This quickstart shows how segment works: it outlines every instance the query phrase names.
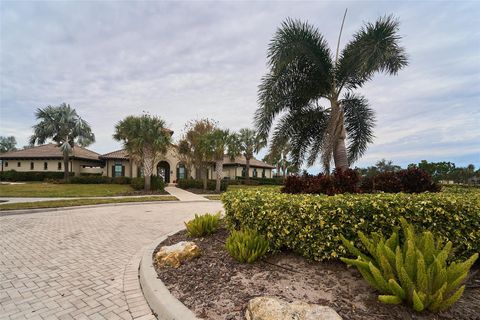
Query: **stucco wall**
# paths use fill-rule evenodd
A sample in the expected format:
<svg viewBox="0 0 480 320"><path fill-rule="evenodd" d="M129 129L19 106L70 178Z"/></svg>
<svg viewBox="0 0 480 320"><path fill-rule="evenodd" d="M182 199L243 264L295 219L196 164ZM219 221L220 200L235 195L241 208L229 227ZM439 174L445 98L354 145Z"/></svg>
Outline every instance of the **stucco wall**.
<svg viewBox="0 0 480 320"><path fill-rule="evenodd" d="M12 160L3 160L3 171L14 170L20 172L40 171L51 172L64 172L63 164L63 160L53 159L55 160L49 159L23 160L14 159ZM84 161L74 159L76 160L70 160L69 165L69 171L75 173L75 175L79 175L86 168L82 168L82 166L95 166L99 164L92 162ZM47 163L47 169L44 169L44 164ZM31 166L31 162L34 166L32 170ZM60 169L58 166L59 162L61 165Z"/></svg>

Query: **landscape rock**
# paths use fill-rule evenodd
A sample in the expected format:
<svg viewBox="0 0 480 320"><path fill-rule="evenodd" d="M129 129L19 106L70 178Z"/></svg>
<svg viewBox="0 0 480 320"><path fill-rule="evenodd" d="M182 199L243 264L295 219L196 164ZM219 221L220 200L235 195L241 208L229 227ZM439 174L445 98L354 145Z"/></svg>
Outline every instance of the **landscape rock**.
<svg viewBox="0 0 480 320"><path fill-rule="evenodd" d="M155 256L155 260L159 267L170 266L176 268L180 266L182 262L186 261L199 256L200 254L200 250L198 246L193 242L186 241L182 241L173 245L161 247Z"/></svg>
<svg viewBox="0 0 480 320"><path fill-rule="evenodd" d="M268 297L258 297L254 298L249 301L245 315L245 320L341 320L342 318L338 315L336 311L329 307L315 304L311 304L300 301L296 301L289 303L274 297Z"/></svg>

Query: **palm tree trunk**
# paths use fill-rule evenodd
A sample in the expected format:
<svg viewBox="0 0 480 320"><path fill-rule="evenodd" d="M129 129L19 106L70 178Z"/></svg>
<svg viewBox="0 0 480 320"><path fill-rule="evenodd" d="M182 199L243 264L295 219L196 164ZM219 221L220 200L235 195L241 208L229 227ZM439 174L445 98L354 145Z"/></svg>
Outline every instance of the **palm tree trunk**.
<svg viewBox="0 0 480 320"><path fill-rule="evenodd" d="M205 191L207 190L208 174L208 166L204 166L204 170L203 183L203 190Z"/></svg>
<svg viewBox="0 0 480 320"><path fill-rule="evenodd" d="M215 191L218 193L220 193L221 189L221 181L223 177L223 156L222 158L217 160L216 163L216 187Z"/></svg>
<svg viewBox="0 0 480 320"><path fill-rule="evenodd" d="M249 173L250 169L250 157L248 156L246 156L246 184L249 185L250 183L250 177Z"/></svg>
<svg viewBox="0 0 480 320"><path fill-rule="evenodd" d="M144 190L146 191L150 191L151 187L151 175L152 177L154 163L153 162L153 154L150 150L145 148L143 153L143 157L144 179Z"/></svg>
<svg viewBox="0 0 480 320"><path fill-rule="evenodd" d="M64 180L67 184L69 181L69 155L66 153L63 154L64 170Z"/></svg>
<svg viewBox="0 0 480 320"><path fill-rule="evenodd" d="M335 145L333 154L335 166L336 169L346 170L349 166L348 162L347 151L345 142L346 136L346 131L343 124L342 125L342 131Z"/></svg>

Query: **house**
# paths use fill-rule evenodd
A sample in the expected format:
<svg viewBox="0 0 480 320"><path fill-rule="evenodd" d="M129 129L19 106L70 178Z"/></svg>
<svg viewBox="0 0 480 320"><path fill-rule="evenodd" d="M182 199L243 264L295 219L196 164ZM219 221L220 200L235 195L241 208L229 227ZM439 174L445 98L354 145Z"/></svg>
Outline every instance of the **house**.
<svg viewBox="0 0 480 320"><path fill-rule="evenodd" d="M41 145L14 151L7 152L0 155L1 165L1 171L5 171L14 170L20 172L64 172L63 154L59 147L55 144L51 143L49 144ZM82 173L102 173L103 161L99 159L99 154L95 152L79 146L75 145L73 152L70 156L69 163L69 172L79 175Z"/></svg>
<svg viewBox="0 0 480 320"><path fill-rule="evenodd" d="M178 155L176 146L172 145L168 150L166 154L155 166L153 174L159 176L164 177L165 182L170 183L175 182L180 179L191 178L200 178L201 173L191 168L187 168ZM100 159L104 161L105 165L103 175L110 177L117 177L121 176L132 177L138 177L142 175L142 169L134 161L130 161L129 155L127 151L122 149L99 156ZM225 155L223 169L223 177L233 179L246 176L246 161L244 157L240 156L232 160ZM249 177L268 178L272 178L272 170L274 167L256 159L251 159ZM215 165L212 161L208 169L208 179L216 179Z"/></svg>
<svg viewBox="0 0 480 320"><path fill-rule="evenodd" d="M101 155L95 152L76 145L70 157L68 170L77 176L81 174L100 174L110 177L137 177L142 176L142 168L130 159L128 152L123 149ZM63 172L63 153L56 144L51 143L43 145L0 154L1 166L1 171L7 171L12 170L26 172ZM155 166L153 174L164 178L166 183L175 183L178 179L193 178L199 178L204 175L192 168L187 168L178 155L177 146L172 144L165 155ZM226 155L224 159L223 178L233 179L246 176L246 160L242 155L232 160ZM272 166L253 158L250 162L249 177L272 178ZM216 179L215 165L213 161L208 168L208 179Z"/></svg>

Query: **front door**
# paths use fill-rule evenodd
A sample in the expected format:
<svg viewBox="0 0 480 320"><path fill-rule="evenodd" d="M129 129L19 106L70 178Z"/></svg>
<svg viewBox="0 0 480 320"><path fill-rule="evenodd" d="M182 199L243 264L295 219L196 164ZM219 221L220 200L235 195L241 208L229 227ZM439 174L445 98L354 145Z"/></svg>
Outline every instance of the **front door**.
<svg viewBox="0 0 480 320"><path fill-rule="evenodd" d="M165 161L162 161L158 163L157 168L157 175L162 178L165 183L169 183L170 181L170 167L169 163Z"/></svg>

